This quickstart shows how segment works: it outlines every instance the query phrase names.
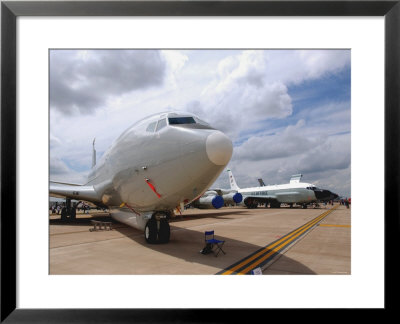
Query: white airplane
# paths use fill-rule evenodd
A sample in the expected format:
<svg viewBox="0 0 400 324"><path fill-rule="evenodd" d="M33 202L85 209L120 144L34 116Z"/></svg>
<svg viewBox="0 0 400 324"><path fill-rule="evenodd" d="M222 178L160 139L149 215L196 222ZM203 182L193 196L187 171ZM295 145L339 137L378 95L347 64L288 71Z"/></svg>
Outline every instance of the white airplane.
<svg viewBox="0 0 400 324"><path fill-rule="evenodd" d="M51 196L66 197L67 206L62 213L62 218L75 218L75 212L70 203L71 199L84 200L109 209L111 215L115 220L144 231L146 242L151 243L165 243L169 241L170 235L169 219L175 216L174 209L181 208L202 195L216 179L228 163L232 155L233 146L231 140L224 134L192 114L175 112L166 112L150 116L136 123L121 134L118 138L104 154L97 165L93 141L92 170L85 185L59 183L50 181L49 191Z"/></svg>
<svg viewBox="0 0 400 324"><path fill-rule="evenodd" d="M270 204L270 208L279 208L282 203L287 203L292 207L293 203L301 204L303 208L307 208L307 205L315 202L334 200L338 195L328 190L320 189L313 184L300 182L302 176L301 174L293 175L288 184L272 185L266 186L262 180L258 181L264 185L257 187L244 188L244 189L239 188L231 171L228 168L229 179L231 190L235 190L243 195L243 203L249 208L256 208L260 204Z"/></svg>

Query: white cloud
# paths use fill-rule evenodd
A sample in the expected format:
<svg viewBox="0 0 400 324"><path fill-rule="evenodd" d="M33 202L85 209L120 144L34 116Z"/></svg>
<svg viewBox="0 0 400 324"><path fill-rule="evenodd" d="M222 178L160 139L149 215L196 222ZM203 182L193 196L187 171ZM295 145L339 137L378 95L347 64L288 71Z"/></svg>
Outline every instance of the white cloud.
<svg viewBox="0 0 400 324"><path fill-rule="evenodd" d="M88 171L78 172L70 168L58 157L51 157L50 160L50 181L56 181L61 182L81 184L85 184L87 177Z"/></svg>
<svg viewBox="0 0 400 324"><path fill-rule="evenodd" d="M299 51L288 50L284 51L270 51L248 50L222 59L218 65L215 79L207 85L199 98L187 104L186 109L194 113L198 113L203 118L236 139L243 132L250 129L256 130L259 126L259 121L275 118L282 119L291 115L293 110L292 99L288 92L288 85L295 84L314 79L338 72L350 64L350 51L319 50Z"/></svg>
<svg viewBox="0 0 400 324"><path fill-rule="evenodd" d="M188 110L198 114L218 128L230 135L236 137L244 130L255 126L255 122L271 118L284 118L292 113L292 104L285 85L279 82L268 82L266 78L266 71L267 61L266 57L262 51L245 51L238 55L229 57L221 61L218 67L218 79L214 80L203 92L200 99L193 103L187 105Z"/></svg>
<svg viewBox="0 0 400 324"><path fill-rule="evenodd" d="M336 50L306 50L301 50L297 52L300 61L298 66L302 68L303 72L296 78L296 82L298 82L307 79L314 79L319 78L327 74L331 73L335 73L341 70L350 63L350 51Z"/></svg>
<svg viewBox="0 0 400 324"><path fill-rule="evenodd" d="M278 50L265 52L267 63L266 78L270 82L279 80L288 86L292 84L299 84L302 82L309 80L313 80L333 74L338 73L346 67L350 66L350 50Z"/></svg>
<svg viewBox="0 0 400 324"><path fill-rule="evenodd" d="M103 108L108 100L133 91L163 85L166 64L159 51L149 50L88 50L84 51L68 50L51 50L50 55L50 106L66 114L84 113L88 114L97 109Z"/></svg>
<svg viewBox="0 0 400 324"><path fill-rule="evenodd" d="M237 160L265 160L288 157L292 157L307 152L316 146L323 145L326 139L322 136L317 138L313 137L309 137L305 135L306 126L304 120L299 120L296 125L290 125L281 132L271 135L256 135L251 137L239 146L235 148L234 156L233 158Z"/></svg>
<svg viewBox="0 0 400 324"><path fill-rule="evenodd" d="M237 180L244 186L257 185L257 178L262 176L267 183L286 183L292 174L304 172L304 179L339 186L343 183L336 180L349 178L350 150L350 103L331 100L319 107L306 107L294 115L294 102L289 92L291 85L300 85L305 81L332 76L350 66L350 51L313 50L309 51L277 50L268 51L202 50L176 50L144 51L61 51L52 56L50 88L51 93L50 118L50 173L59 176L69 173L76 179L88 170L91 164L91 143L95 136L98 158L119 135L123 131L137 120L153 113L168 109L183 109L195 113L215 127L227 133L236 144L230 166L236 173ZM308 99L311 93L297 92L297 96ZM217 182L223 181L223 174Z"/></svg>

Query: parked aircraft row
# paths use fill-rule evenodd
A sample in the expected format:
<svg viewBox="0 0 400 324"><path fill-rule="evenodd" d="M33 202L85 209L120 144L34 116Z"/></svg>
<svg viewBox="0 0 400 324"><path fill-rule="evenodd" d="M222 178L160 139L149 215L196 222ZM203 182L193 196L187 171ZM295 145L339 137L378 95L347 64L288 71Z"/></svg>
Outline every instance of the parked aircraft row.
<svg viewBox="0 0 400 324"><path fill-rule="evenodd" d="M271 208L279 208L283 202L291 207L295 204L299 204L306 209L309 204L333 200L339 196L328 190L317 188L314 184L300 182L302 175L300 174L293 175L289 183L285 184L266 186L262 179L258 179L260 187L239 188L233 175L231 170L228 170L230 185L230 189L210 189L201 197L193 202L191 205L197 208L220 208L226 204L243 204L249 208L255 208L261 204L270 205Z"/></svg>
<svg viewBox="0 0 400 324"><path fill-rule="evenodd" d="M260 203L270 203L271 207L278 207L282 203L301 203L305 205L313 201L328 199L336 195L329 191L319 189L311 184L302 183L297 179L292 179L288 185L268 186L241 189L237 185L231 171L228 171L231 189L208 189L226 167L231 158L233 149L231 140L224 134L193 114L174 112L164 112L147 117L139 121L123 132L103 155L100 161L96 163L95 141L93 141L92 168L86 184L82 185L50 181L49 191L51 196L66 198L66 205L62 212L65 217L75 218L76 213L71 204L71 199L84 200L109 209L111 215L115 220L144 231L145 238L148 243L165 243L169 241L170 235L169 220L175 216L174 209L182 210L184 206L191 203L200 208L219 208L226 203L243 203L249 208L254 208Z"/></svg>
<svg viewBox="0 0 400 324"><path fill-rule="evenodd" d="M288 184L270 185L266 186L263 181L259 179L261 186L240 189L230 169L228 171L231 190L235 190L243 195L243 203L249 208L255 208L260 204L269 204L271 208L279 208L282 203L289 204L292 208L293 204L301 204L303 208L307 208L307 205L313 203L329 201L338 197L338 195L328 190L318 188L313 184L300 182L302 176L301 174L293 175Z"/></svg>

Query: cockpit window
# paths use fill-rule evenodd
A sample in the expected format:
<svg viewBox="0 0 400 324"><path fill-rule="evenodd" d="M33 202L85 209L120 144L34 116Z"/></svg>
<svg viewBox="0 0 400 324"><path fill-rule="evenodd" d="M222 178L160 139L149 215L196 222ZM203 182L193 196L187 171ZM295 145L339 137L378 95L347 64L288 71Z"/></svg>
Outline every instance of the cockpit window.
<svg viewBox="0 0 400 324"><path fill-rule="evenodd" d="M189 124L194 124L196 123L193 117L170 117L169 119L168 117L169 124L172 125Z"/></svg>
<svg viewBox="0 0 400 324"><path fill-rule="evenodd" d="M160 120L159 119L156 129L156 131L158 131L165 127L166 125L166 120L165 118Z"/></svg>
<svg viewBox="0 0 400 324"><path fill-rule="evenodd" d="M170 126L195 129L214 129L208 124L200 119L196 117L190 117L169 117L168 120Z"/></svg>
<svg viewBox="0 0 400 324"><path fill-rule="evenodd" d="M156 126L157 122L156 121L151 123L150 123L146 129L147 132L154 132L154 130Z"/></svg>

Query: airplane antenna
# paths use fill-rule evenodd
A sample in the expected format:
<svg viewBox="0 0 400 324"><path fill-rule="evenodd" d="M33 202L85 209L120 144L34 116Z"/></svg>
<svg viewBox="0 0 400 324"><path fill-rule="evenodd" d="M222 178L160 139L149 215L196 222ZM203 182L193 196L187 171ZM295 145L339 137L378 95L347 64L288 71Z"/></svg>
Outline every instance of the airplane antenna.
<svg viewBox="0 0 400 324"><path fill-rule="evenodd" d="M92 149L92 169L96 164L96 157L95 142L95 137L92 144L93 148Z"/></svg>

